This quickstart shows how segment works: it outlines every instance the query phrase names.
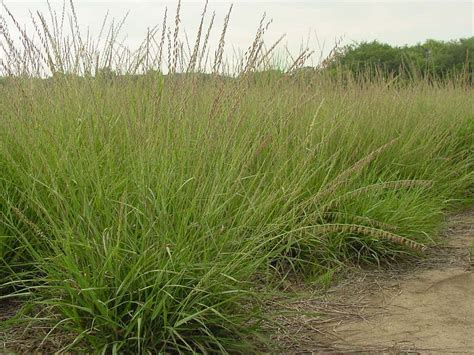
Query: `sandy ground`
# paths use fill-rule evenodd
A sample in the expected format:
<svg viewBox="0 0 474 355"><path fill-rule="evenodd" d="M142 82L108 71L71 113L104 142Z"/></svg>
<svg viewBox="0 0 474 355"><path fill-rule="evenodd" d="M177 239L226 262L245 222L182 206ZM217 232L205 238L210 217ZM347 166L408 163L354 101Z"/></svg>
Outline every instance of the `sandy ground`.
<svg viewBox="0 0 474 355"><path fill-rule="evenodd" d="M280 328L274 340L283 346L283 351L300 352L363 353L396 353L403 352L447 354L461 353L474 354L474 254L474 210L450 218L449 227L444 235L446 245L431 250L428 258L405 270L391 270L367 272L357 272L345 282L329 290L328 296L322 299L318 296L303 298L286 305L287 309L291 309L301 314L280 317ZM314 315L301 315L302 310Z"/></svg>
<svg viewBox="0 0 474 355"><path fill-rule="evenodd" d="M429 270L421 272L412 279L401 282L398 293L389 295L383 294L382 300L374 299L376 303L381 303L386 308L384 312L370 319L344 323L334 328L334 332L350 344L363 348L375 347L380 348L408 348L412 350L445 352L449 353L460 352L469 353L474 351L474 274L461 268L451 268L444 270Z"/></svg>
<svg viewBox="0 0 474 355"><path fill-rule="evenodd" d="M463 224L456 226L457 231L449 236L449 244L452 254L442 264L440 260L429 268L419 270L400 282L399 286L392 291L385 291L371 299L372 302L385 308L384 312L367 320L346 323L334 328L334 332L349 343L359 346L409 347L414 350L451 353L457 352L466 353L474 353L474 274L469 252L470 248L474 248L474 214L470 214L460 221L458 215L457 222ZM463 262L463 250L467 261Z"/></svg>

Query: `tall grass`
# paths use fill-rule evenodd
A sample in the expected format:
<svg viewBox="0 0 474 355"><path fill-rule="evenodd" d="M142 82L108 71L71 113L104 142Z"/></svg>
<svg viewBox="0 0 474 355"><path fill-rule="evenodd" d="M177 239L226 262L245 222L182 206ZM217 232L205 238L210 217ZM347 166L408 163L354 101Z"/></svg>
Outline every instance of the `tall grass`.
<svg viewBox="0 0 474 355"><path fill-rule="evenodd" d="M17 56L2 64L7 76L0 85L0 267L2 299L16 297L35 307L13 320L46 323L51 331L65 331L64 350L82 346L89 350L119 352L198 351L251 351L261 318L258 289L268 280L289 270L311 276L348 263L380 263L421 252L432 243L446 210L461 201L469 201L474 181L472 88L460 86L454 81L440 84L417 81L403 86L381 79L362 82L346 77L343 83L318 71L303 74L297 70L310 52L306 51L286 68L291 72L254 73L271 61L271 49L262 44L266 23L261 24L255 40L233 76L224 76L223 48L228 18L214 59L203 65L209 54L203 25L199 26L196 44L187 56L178 42L179 12L176 18L175 34L166 37L166 25L149 31L142 47L134 54L113 49L114 29L109 32L103 53L88 39L80 38L73 8L69 36L64 35L58 18L48 25L44 16L39 15L40 44L34 43L35 36L23 34L23 47L16 47L3 26L3 48ZM161 74L168 51L170 75ZM202 73L213 67L214 75Z"/></svg>

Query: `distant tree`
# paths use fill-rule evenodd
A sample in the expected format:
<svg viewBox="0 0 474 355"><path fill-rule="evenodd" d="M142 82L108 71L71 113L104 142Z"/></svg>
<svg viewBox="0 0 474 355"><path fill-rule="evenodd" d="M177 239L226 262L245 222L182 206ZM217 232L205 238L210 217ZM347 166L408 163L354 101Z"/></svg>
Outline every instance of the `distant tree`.
<svg viewBox="0 0 474 355"><path fill-rule="evenodd" d="M398 72L401 64L401 53L399 49L377 41L365 42L348 46L343 49L343 54L340 58L340 64L345 67L355 72L376 67L381 68L389 72Z"/></svg>
<svg viewBox="0 0 474 355"><path fill-rule="evenodd" d="M343 47L334 61L326 68L331 71L348 70L357 75L366 75L376 68L378 73L383 72L389 75L418 75L442 78L465 71L472 74L473 68L474 44L474 37L445 42L431 39L422 44L400 47L378 42L379 41L357 43Z"/></svg>
<svg viewBox="0 0 474 355"><path fill-rule="evenodd" d="M439 76L443 76L463 70L467 64L469 68L472 64L472 55L474 51L474 37L464 39L457 41L444 42L433 40L427 40L422 46L427 54L427 60L428 70L431 70L434 75Z"/></svg>

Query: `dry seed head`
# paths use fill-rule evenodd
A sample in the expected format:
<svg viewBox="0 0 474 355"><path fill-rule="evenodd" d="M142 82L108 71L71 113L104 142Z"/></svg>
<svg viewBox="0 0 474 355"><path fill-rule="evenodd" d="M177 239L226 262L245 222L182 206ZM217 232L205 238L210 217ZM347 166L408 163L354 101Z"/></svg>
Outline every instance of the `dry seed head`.
<svg viewBox="0 0 474 355"><path fill-rule="evenodd" d="M428 248L425 245L387 231L365 226L352 224L328 224L324 225L315 226L316 230L322 233L347 233L360 234L379 239L384 239L394 243L400 245L410 248L410 249L423 252Z"/></svg>
<svg viewBox="0 0 474 355"><path fill-rule="evenodd" d="M332 221L339 220L343 219L352 221L354 223L367 223L370 227L374 227L378 229L391 230L395 230L399 227L393 225L378 221L368 217L363 216L351 215L339 212L321 212L323 213L318 213L323 219Z"/></svg>
<svg viewBox="0 0 474 355"><path fill-rule="evenodd" d="M271 20L264 24L266 17L266 13L264 13L259 24L255 38L252 44L245 53L243 60L243 63L246 63L243 72L244 75L251 71L255 68L259 55L263 46L263 36L265 32L269 27L272 21Z"/></svg>
<svg viewBox="0 0 474 355"><path fill-rule="evenodd" d="M207 31L205 39L203 43L203 46L199 60L198 69L200 72L202 68L202 62L204 58L206 55L207 45L208 45L210 33L212 29L215 17L215 12L213 12ZM205 63L204 66L204 70L206 66L206 64Z"/></svg>
<svg viewBox="0 0 474 355"><path fill-rule="evenodd" d="M233 5L231 4L229 8L229 10L224 20L224 24L223 28L216 53L214 62L213 71L214 73L218 73L221 66L225 43L225 38L231 13L232 11Z"/></svg>
<svg viewBox="0 0 474 355"><path fill-rule="evenodd" d="M398 140L398 138L396 138L383 145L370 153L365 157L361 159L354 164L350 167L342 172L331 181L323 190L319 192L308 201L307 200L306 205L317 202L321 199L331 194L339 187L347 182L348 178L352 176L357 172L361 170L366 166L384 151Z"/></svg>
<svg viewBox="0 0 474 355"><path fill-rule="evenodd" d="M162 69L161 68L162 64L162 59L163 49L165 42L166 36L167 16L167 8L166 6L164 13L162 29L161 34L160 42L159 46L158 59L158 68Z"/></svg>
<svg viewBox="0 0 474 355"><path fill-rule="evenodd" d="M173 39L173 63L171 72L176 74L177 68L179 49L178 37L179 31L180 18L181 0L178 0L175 19L175 27Z"/></svg>
<svg viewBox="0 0 474 355"><path fill-rule="evenodd" d="M46 239L45 235L37 225L26 217L19 209L13 206L14 207L11 207L16 216L26 224L33 232L37 237Z"/></svg>
<svg viewBox="0 0 474 355"><path fill-rule="evenodd" d="M294 61L293 63L287 71L289 73L296 70L296 69L301 68L304 64L314 52L315 51L311 51L307 48L308 49L303 50L300 54Z"/></svg>
<svg viewBox="0 0 474 355"><path fill-rule="evenodd" d="M201 40L202 32L203 25L206 13L207 12L208 0L206 0L204 7L204 9L201 15L201 18L196 37L196 39L192 54L190 58L188 68L188 72L193 72L195 69Z"/></svg>
<svg viewBox="0 0 474 355"><path fill-rule="evenodd" d="M286 36L284 33L277 41L276 40L273 44L265 53L262 57L260 61L258 62L257 66L262 65L260 64L266 65L270 59L270 56L275 49L281 42Z"/></svg>

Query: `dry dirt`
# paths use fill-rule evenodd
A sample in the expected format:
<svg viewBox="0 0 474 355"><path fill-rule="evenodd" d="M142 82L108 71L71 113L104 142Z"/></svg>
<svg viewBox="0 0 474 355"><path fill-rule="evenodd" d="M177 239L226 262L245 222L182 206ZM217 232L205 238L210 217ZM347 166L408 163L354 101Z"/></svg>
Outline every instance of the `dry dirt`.
<svg viewBox="0 0 474 355"><path fill-rule="evenodd" d="M274 337L275 342L281 346L284 352L379 353L400 353L400 352L437 354L474 353L474 254L474 210L449 218L448 228L444 234L445 242L442 246L432 248L427 258L412 266L396 270L358 271L344 282L333 288L322 298L316 294L277 306L293 312L279 317L280 326Z"/></svg>

